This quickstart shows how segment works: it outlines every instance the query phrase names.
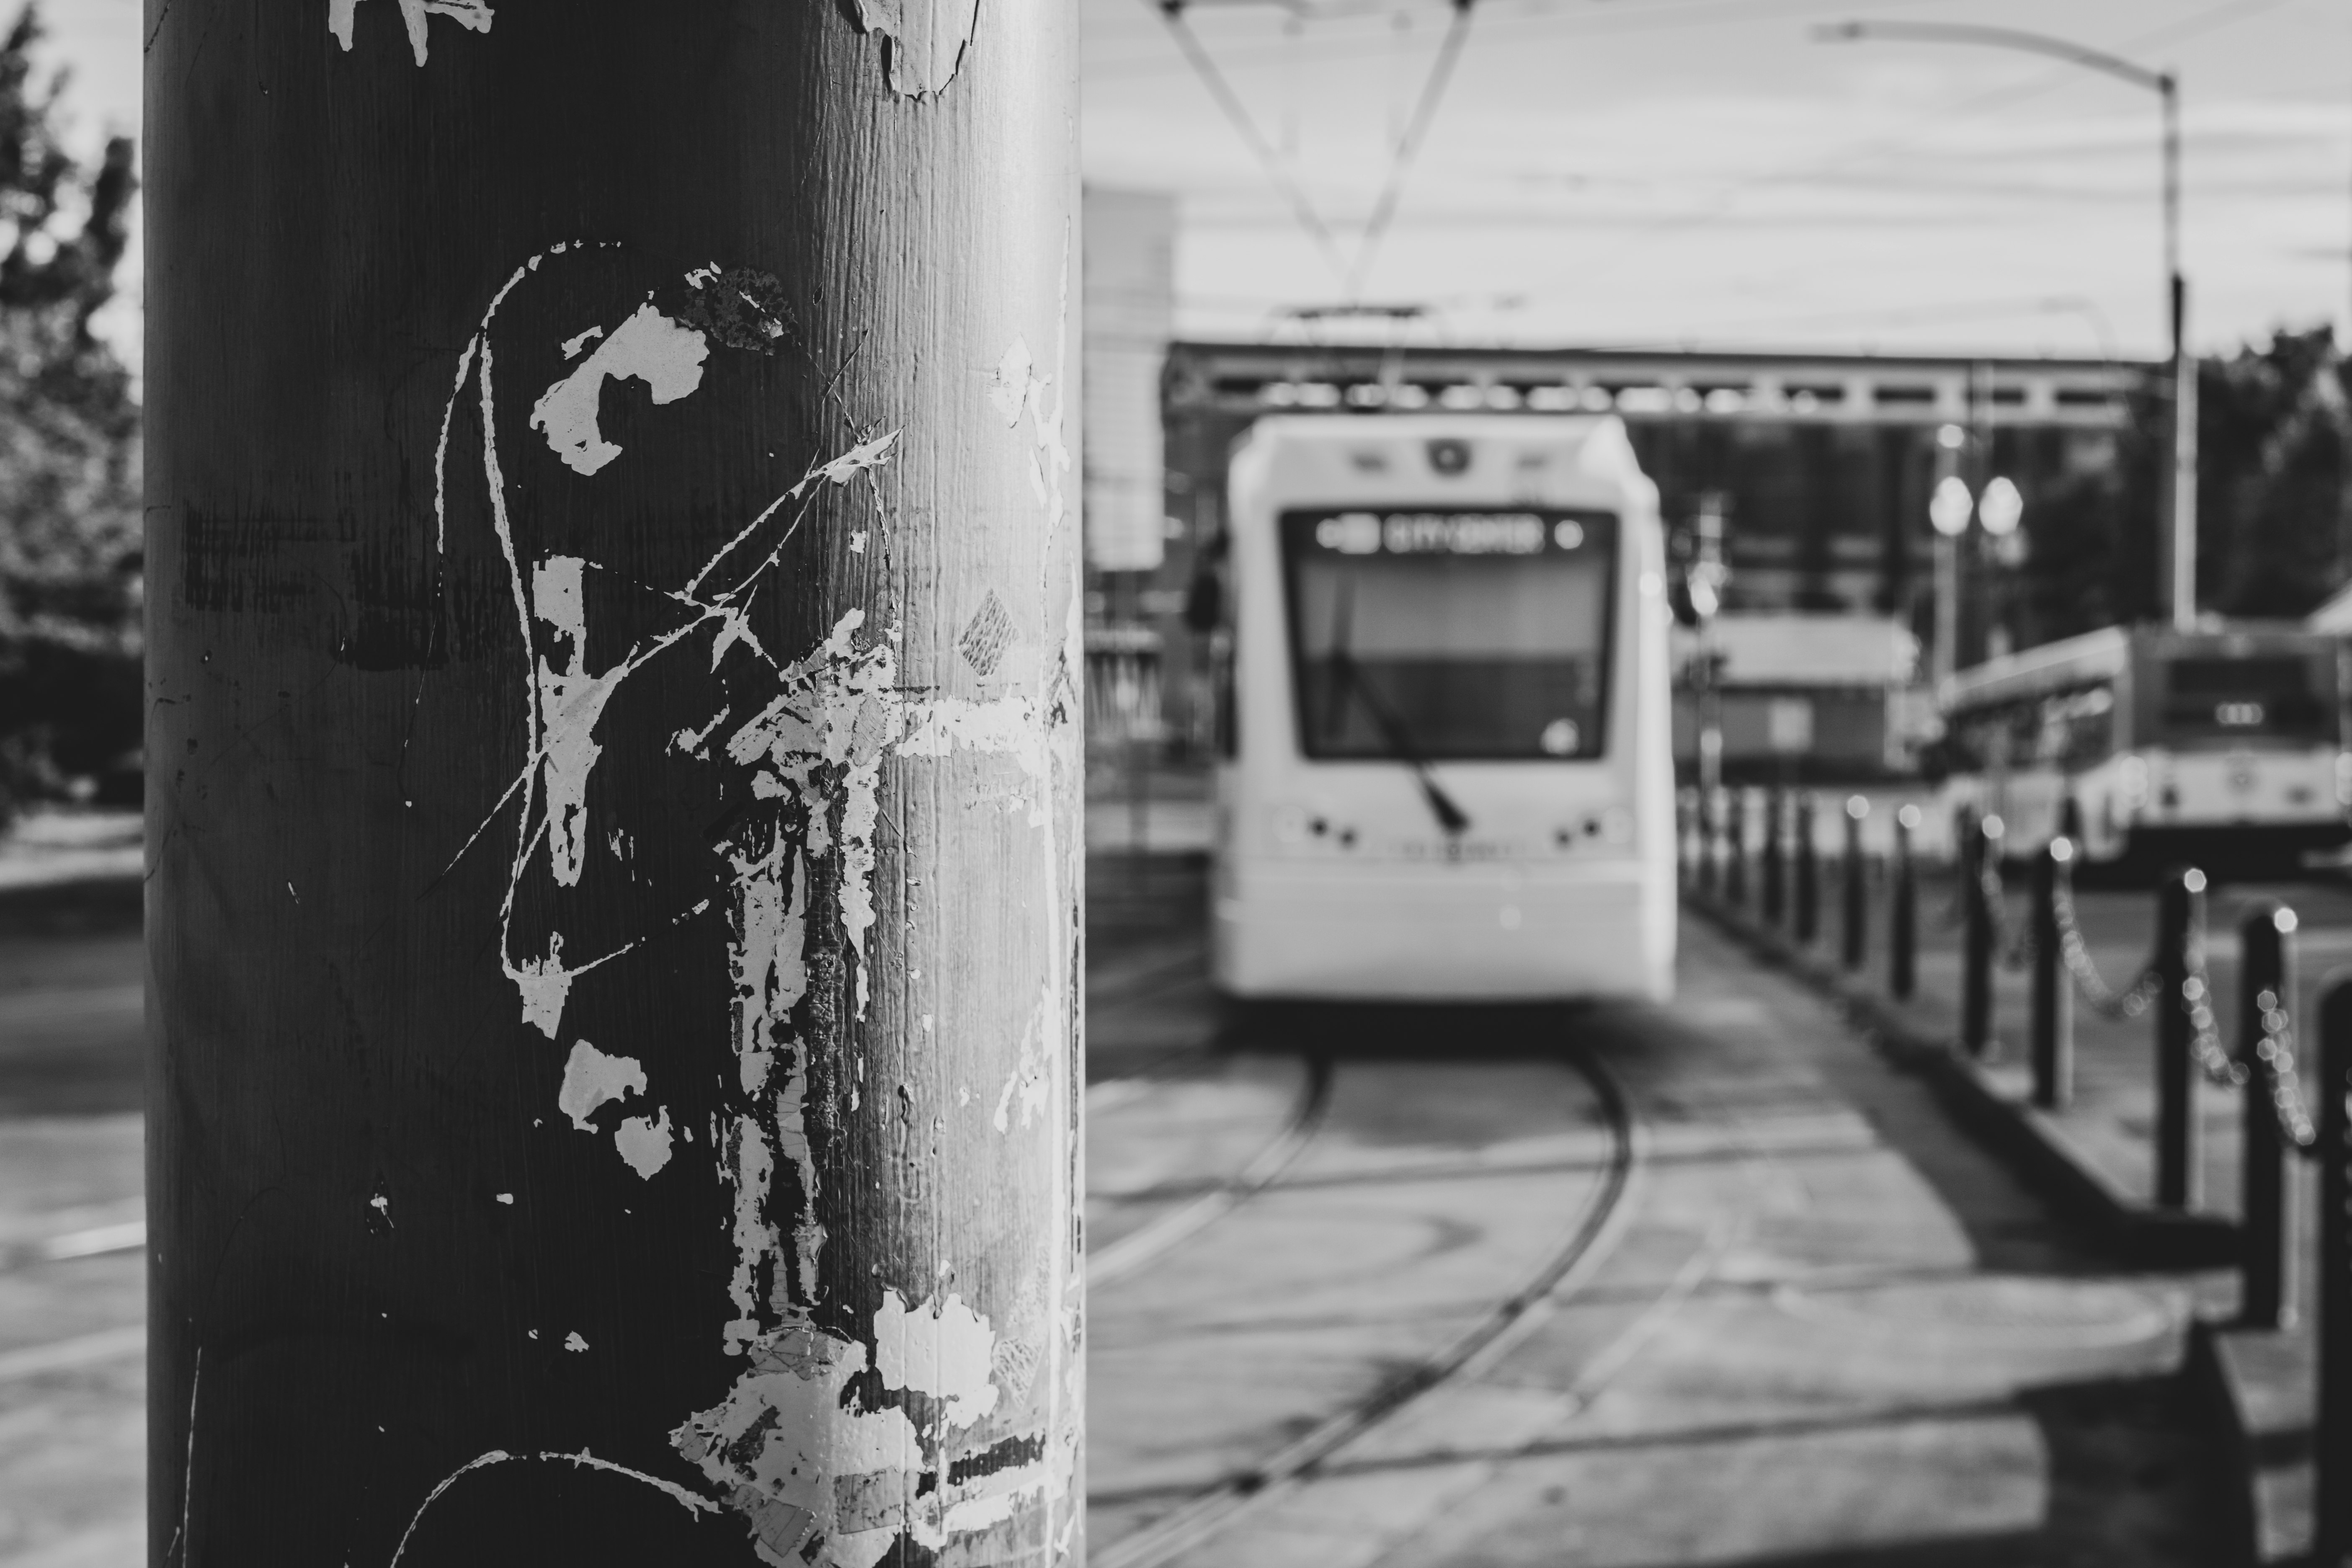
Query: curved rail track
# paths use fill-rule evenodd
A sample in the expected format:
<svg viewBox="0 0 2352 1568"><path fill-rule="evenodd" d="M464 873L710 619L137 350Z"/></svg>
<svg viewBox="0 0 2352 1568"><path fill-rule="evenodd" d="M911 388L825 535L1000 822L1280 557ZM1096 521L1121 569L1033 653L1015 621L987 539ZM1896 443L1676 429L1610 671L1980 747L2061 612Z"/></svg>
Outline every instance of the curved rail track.
<svg viewBox="0 0 2352 1568"><path fill-rule="evenodd" d="M1308 1145L1319 1130L1329 1103L1332 1071L1328 1057L1307 1058L1307 1075L1280 1129L1238 1173L1201 1195L1087 1256L1085 1279L1090 1289L1103 1287L1133 1274L1234 1209L1279 1176Z"/></svg>
<svg viewBox="0 0 2352 1568"><path fill-rule="evenodd" d="M1353 1441L1434 1389L1493 1362L1599 1267L1632 1211L1627 1200L1641 1163L1642 1139L1626 1095L1614 1076L1600 1062L1580 1055L1567 1061L1594 1092L1610 1147L1599 1179L1562 1240L1519 1286L1437 1352L1321 1421L1315 1427L1253 1466L1226 1477L1150 1524L1090 1552L1095 1568L1159 1568L1205 1542L1275 1495L1312 1482L1318 1468ZM1302 1113L1236 1177L1200 1202L1167 1217L1171 1232L1121 1271L1129 1272L1223 1215L1271 1182L1311 1139L1328 1095L1330 1070L1325 1061L1300 1099L1301 1108L1313 1106L1311 1120ZM1088 1284L1098 1284L1097 1260L1089 1260Z"/></svg>

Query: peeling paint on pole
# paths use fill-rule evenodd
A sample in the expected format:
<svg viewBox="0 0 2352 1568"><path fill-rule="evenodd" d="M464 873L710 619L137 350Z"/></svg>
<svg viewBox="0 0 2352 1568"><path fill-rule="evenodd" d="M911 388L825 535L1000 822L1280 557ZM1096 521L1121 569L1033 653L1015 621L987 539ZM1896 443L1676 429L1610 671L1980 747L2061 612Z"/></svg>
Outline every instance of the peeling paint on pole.
<svg viewBox="0 0 2352 1568"><path fill-rule="evenodd" d="M158 33L152 331L154 666L156 1394L151 1518L184 1527L183 1558L427 1565L517 1555L791 1565L1076 1561L1082 1555L1077 543L1063 496L1072 466L1070 8L995 16L983 49L972 4L774 8L745 22L574 0L394 0L406 55L351 0L331 0L323 72L317 18L257 13L233 49ZM470 37L420 76L434 16ZM194 1352L211 1342L203 1388L208 1441L193 1444ZM491 111L529 121L530 137L488 133Z"/></svg>

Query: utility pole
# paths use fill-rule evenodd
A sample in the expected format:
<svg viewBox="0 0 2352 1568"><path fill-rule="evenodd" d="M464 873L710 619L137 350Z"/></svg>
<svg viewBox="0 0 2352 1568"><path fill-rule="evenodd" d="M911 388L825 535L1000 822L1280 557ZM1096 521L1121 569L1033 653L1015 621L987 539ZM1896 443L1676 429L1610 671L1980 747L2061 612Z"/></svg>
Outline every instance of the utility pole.
<svg viewBox="0 0 2352 1568"><path fill-rule="evenodd" d="M1083 1561L1079 1064L1081 945L1075 7L1067 2L686 7L572 0L323 0L240 10L158 0L147 23L151 1564L410 1567L483 1562L832 1564Z"/></svg>
<svg viewBox="0 0 2352 1568"><path fill-rule="evenodd" d="M1811 35L1820 42L1892 40L2007 48L2059 59L2158 94L2162 172L2162 240L2169 343L2172 428L2171 460L2163 487L2168 501L2158 544L2167 566L2161 589L2173 628L2192 630L2196 618L2196 566L2198 449L2197 372L2186 341L2188 287L2182 263L2179 89L2177 73L2153 70L2119 57L2049 35L2002 26L1943 22L1848 21L1817 26Z"/></svg>
<svg viewBox="0 0 2352 1568"><path fill-rule="evenodd" d="M2180 143L2178 79L2168 70L2155 77L2162 110L2163 170L2163 215L2167 271L2174 423L2169 494L2169 531L2166 554L2170 565L2168 596L2171 626L2178 631L2193 630L2197 616L2197 565L2199 451L2197 366L2187 342L2188 283L2182 268L2180 237Z"/></svg>

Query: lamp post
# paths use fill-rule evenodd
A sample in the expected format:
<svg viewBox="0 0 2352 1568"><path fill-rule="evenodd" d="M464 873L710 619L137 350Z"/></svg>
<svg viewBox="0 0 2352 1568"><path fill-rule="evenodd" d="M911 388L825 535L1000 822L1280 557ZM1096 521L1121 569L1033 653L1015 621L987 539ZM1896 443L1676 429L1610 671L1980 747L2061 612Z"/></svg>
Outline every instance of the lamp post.
<svg viewBox="0 0 2352 1568"><path fill-rule="evenodd" d="M2190 629L2196 618L2197 384L2185 338L2187 288L2180 255L2180 147L2178 79L2171 71L2154 71L2118 57L2047 35L1997 26L1900 21L1850 21L1817 26L1812 36L1819 41L1908 41L2003 47L2057 58L2157 92L2161 109L2163 245L2173 388L2173 458L2168 492L2169 616L2175 629Z"/></svg>
<svg viewBox="0 0 2352 1568"><path fill-rule="evenodd" d="M1939 432L1937 450L1938 479L1928 502L1929 518L1937 536L1935 543L1935 637L1931 676L1938 685L1956 671L1958 649L1958 626L1959 563L1958 543L1974 510L1974 498L1957 470L1957 454L1962 439L1958 426L1945 426Z"/></svg>

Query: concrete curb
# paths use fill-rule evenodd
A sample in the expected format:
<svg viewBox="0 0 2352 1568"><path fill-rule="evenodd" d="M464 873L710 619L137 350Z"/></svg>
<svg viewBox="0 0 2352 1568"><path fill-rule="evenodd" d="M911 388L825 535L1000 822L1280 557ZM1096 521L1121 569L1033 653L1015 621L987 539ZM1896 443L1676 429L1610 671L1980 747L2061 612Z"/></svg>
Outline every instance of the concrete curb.
<svg viewBox="0 0 2352 1568"><path fill-rule="evenodd" d="M1795 975L1811 988L1839 1002L1851 1021L1892 1058L1926 1079L1958 1123L2100 1248L2126 1265L2147 1268L2195 1269L2234 1265L2240 1249L2238 1224L2222 1216L2159 1211L2125 1193L2082 1152L2060 1123L1996 1081L1959 1049L1955 1037L1820 955L1807 952L1736 910L1685 890L1684 901L1764 963Z"/></svg>
<svg viewBox="0 0 2352 1568"><path fill-rule="evenodd" d="M2247 1328L2200 1320L2191 1322L2184 1375L2202 1412L2219 1433L2239 1486L2232 1492L2228 1528L2242 1547L2243 1561L2262 1568L2307 1563L2314 1525L2313 1382L2309 1346L2291 1332Z"/></svg>

